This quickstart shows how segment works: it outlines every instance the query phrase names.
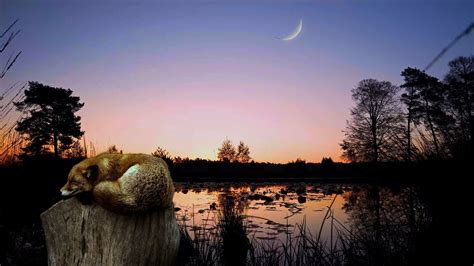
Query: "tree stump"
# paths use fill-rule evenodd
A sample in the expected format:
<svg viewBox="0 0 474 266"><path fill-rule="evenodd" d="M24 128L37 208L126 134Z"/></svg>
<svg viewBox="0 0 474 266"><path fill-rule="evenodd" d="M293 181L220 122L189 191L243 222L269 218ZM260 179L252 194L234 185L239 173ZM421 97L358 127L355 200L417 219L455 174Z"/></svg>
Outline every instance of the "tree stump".
<svg viewBox="0 0 474 266"><path fill-rule="evenodd" d="M176 261L179 247L180 235L173 208L143 214L123 215L109 211L94 203L90 205L83 205L76 197L59 202L40 215L46 239L49 265L173 265Z"/></svg>

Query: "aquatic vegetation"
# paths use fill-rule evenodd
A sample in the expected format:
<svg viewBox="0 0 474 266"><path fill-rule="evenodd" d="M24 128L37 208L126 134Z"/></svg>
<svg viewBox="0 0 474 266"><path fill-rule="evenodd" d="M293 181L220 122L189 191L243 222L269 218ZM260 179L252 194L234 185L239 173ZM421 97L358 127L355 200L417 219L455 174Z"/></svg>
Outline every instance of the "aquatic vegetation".
<svg viewBox="0 0 474 266"><path fill-rule="evenodd" d="M412 262L420 233L427 229L431 223L430 215L418 199L415 188L407 188L399 191L371 186L360 186L352 191L349 187L340 188L345 192L341 194L336 193L319 195L318 199L324 198L324 207L310 210L318 215L320 223L315 228L313 220L308 220L302 211L309 208L303 204L310 204L313 191L337 191L335 187L317 189L309 187L305 190L309 201L301 204L294 188L287 188L287 202L279 202L275 197L283 188L268 187L255 189L253 193L245 188L230 187L220 190L215 209L207 209L205 214L194 213L182 215L180 225L184 243L183 247L188 247L188 251L183 257L182 265L379 265L383 263L389 265L406 265ZM281 223L270 218L269 212L278 212L278 208L286 208L291 214L284 216L285 223ZM272 200L272 206L265 205L266 199L261 197L263 189ZM207 215L200 226L196 224L195 215ZM261 216L251 215L254 207L261 212ZM341 210L347 215L347 221L341 219ZM294 223L289 221L300 216L300 222ZM183 219L190 214L193 219Z"/></svg>

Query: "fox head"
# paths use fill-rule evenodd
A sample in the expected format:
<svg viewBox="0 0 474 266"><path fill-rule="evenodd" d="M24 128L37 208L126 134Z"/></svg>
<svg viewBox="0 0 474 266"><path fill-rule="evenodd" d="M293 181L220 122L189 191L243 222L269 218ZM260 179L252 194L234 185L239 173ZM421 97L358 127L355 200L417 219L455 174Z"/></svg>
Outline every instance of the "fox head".
<svg viewBox="0 0 474 266"><path fill-rule="evenodd" d="M79 193L84 192L92 191L93 187L98 175L99 168L97 165L93 165L85 166L80 163L72 168L68 176L67 183L62 187L60 191L62 196L66 197L75 195Z"/></svg>

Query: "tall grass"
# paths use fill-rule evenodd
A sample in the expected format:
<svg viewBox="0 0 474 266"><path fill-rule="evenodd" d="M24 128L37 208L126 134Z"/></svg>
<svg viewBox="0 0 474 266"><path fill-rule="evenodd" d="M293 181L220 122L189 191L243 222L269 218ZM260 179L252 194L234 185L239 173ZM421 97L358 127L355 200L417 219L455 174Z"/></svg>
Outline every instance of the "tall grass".
<svg viewBox="0 0 474 266"><path fill-rule="evenodd" d="M233 198L227 198L221 205L219 211L214 220L215 230L208 230L208 225L204 224L200 226L188 225L184 219L179 223L182 237L182 254L180 264L185 265L336 265L341 264L343 253L338 248L345 246L332 241L328 243L321 236L321 231L318 235L314 235L308 230L305 219L297 228L297 234L292 234L286 225L286 240L259 240L253 235L249 240L246 224L240 208ZM331 231L341 236L337 242L346 241L341 230L336 223L330 222ZM335 220L330 204L326 212L325 220ZM189 235L188 228L193 231L193 236ZM325 225L324 221L321 226L322 231ZM210 219L205 219L205 223Z"/></svg>
<svg viewBox="0 0 474 266"><path fill-rule="evenodd" d="M189 225L183 220L180 224L180 229L183 236L182 246L188 250L182 255L181 265L308 265L403 265L410 264L410 252L414 251L413 242L413 223L408 223L409 218L403 204L395 210L390 208L392 199L386 202L377 201L377 217L372 217L374 213L357 213L353 214L359 221L352 221L350 228L334 216L333 205L336 199L336 194L324 214L319 230L315 232L310 231L305 219L291 231L287 221L285 236L275 239L260 239L249 233L245 217L242 213L242 202L232 197L225 197L220 203L220 208L214 217L212 230L208 230L206 224L199 227ZM421 225L425 223L418 218L426 219L423 212L419 212L416 220ZM192 237L188 232L187 228L195 229ZM347 211L355 212L354 208Z"/></svg>

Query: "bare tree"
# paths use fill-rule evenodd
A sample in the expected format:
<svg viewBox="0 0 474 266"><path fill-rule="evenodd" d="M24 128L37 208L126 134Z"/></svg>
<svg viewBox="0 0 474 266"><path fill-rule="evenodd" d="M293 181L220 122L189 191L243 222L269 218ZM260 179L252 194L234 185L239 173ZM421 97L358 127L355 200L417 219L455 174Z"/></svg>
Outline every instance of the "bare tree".
<svg viewBox="0 0 474 266"><path fill-rule="evenodd" d="M468 57L459 57L449 62L449 71L445 78L445 82L447 83L449 89L447 98L450 106L450 111L453 115L458 132L456 137L460 147L460 149L464 150L464 155L471 156L474 154L474 56L472 55Z"/></svg>
<svg viewBox="0 0 474 266"><path fill-rule="evenodd" d="M243 163L248 163L251 159L250 155L249 157L250 152L249 147L243 142L241 140L237 148L236 159L238 162Z"/></svg>
<svg viewBox="0 0 474 266"><path fill-rule="evenodd" d="M400 139L398 135L403 134L403 117L397 96L399 88L386 81L380 81L373 79L366 79L359 82L358 86L352 89L352 97L356 104L351 110L351 118L347 123L347 127L345 131L345 138L341 144L343 151L343 157L348 160L353 162L364 161L370 161L374 162L390 160L398 160L400 157L400 152L394 144Z"/></svg>
<svg viewBox="0 0 474 266"><path fill-rule="evenodd" d="M235 161L236 155L236 151L234 146L230 140L226 139L227 140L224 140L221 146L218 150L218 154L217 156L219 161L230 162L231 162Z"/></svg>

